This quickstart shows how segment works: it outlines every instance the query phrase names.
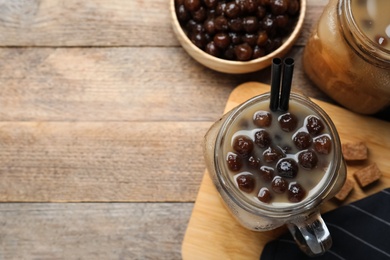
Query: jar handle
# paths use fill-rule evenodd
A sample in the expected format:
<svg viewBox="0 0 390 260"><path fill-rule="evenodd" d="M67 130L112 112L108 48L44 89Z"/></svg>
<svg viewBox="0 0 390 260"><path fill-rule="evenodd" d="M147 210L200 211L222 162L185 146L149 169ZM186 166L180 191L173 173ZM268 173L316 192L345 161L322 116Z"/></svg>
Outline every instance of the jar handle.
<svg viewBox="0 0 390 260"><path fill-rule="evenodd" d="M310 256L316 256L321 255L327 251L332 245L332 241L330 233L319 212L317 210L307 218L303 220L294 221L287 224L288 228L293 236L300 249Z"/></svg>

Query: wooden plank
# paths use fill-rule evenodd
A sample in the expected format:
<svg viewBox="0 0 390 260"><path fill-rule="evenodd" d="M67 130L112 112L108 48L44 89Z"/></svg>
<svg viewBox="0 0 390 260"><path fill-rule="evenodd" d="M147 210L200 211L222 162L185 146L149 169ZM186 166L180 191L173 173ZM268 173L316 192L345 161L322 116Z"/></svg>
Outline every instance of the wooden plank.
<svg viewBox="0 0 390 260"><path fill-rule="evenodd" d="M133 121L145 120L152 121L187 121L206 120L215 121L220 117L229 94L237 85L249 81L269 81L270 69L254 73L241 75L231 75L215 72L199 64L192 59L180 48L0 48L0 121L116 121L120 120ZM316 97L321 97L325 95L311 84L302 72L301 57L302 48L294 48L289 54L297 60L294 79L298 88L305 89L307 94Z"/></svg>
<svg viewBox="0 0 390 260"><path fill-rule="evenodd" d="M0 41L2 46L142 46L146 45L157 46L166 46L179 45L174 36L170 25L169 8L168 1L156 1L92 0L85 1L69 0L18 1L4 0L0 2Z"/></svg>
<svg viewBox="0 0 390 260"><path fill-rule="evenodd" d="M284 227L265 232L255 232L243 228L226 209L206 170L186 233L183 243L183 259L258 259L266 243L276 238L285 231ZM354 181L354 189L345 201L330 200L323 205L321 209L324 212L334 209L341 205L358 200L387 188L390 184L390 137L389 133L390 123L369 117L356 114L344 109L321 101L313 100L325 110L332 119L339 133L341 142L351 142L364 141L369 148L369 156L366 161L359 163L347 164L347 178L353 180L353 172L373 163L377 164L383 175L379 181L363 189ZM229 110L251 97L269 90L267 85L249 82L235 89L227 103L226 110Z"/></svg>
<svg viewBox="0 0 390 260"><path fill-rule="evenodd" d="M201 143L204 135L212 123L209 122L22 122L0 122L0 202L47 202L92 201L97 202L106 201L136 202L155 201L194 201L203 175L204 165Z"/></svg>
<svg viewBox="0 0 390 260"><path fill-rule="evenodd" d="M0 259L171 259L181 259L180 241L182 240L192 208L193 203L73 203L9 203L0 205Z"/></svg>
<svg viewBox="0 0 390 260"><path fill-rule="evenodd" d="M173 34L170 21L169 0L132 1L118 0L88 0L84 1L70 0L15 1L11 0L1 0L0 5L0 46L7 46L178 46L179 44ZM315 22L328 0L308 0L308 12L301 38L297 41L297 45L305 45L311 27Z"/></svg>

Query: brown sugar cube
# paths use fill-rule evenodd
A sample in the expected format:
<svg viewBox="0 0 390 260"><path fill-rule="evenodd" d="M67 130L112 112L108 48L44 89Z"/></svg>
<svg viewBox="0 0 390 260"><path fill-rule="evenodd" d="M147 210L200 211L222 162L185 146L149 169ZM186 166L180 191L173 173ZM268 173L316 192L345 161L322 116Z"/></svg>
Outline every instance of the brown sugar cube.
<svg viewBox="0 0 390 260"><path fill-rule="evenodd" d="M364 142L352 142L350 143L343 143L342 146L342 153L346 161L362 160L366 160L368 156L368 151L367 147Z"/></svg>
<svg viewBox="0 0 390 260"><path fill-rule="evenodd" d="M346 198L353 189L354 186L354 182L352 180L348 179L347 178L343 186L339 192L335 195L335 198L341 201L346 199Z"/></svg>
<svg viewBox="0 0 390 260"><path fill-rule="evenodd" d="M354 175L355 178L358 183L362 188L376 181L381 177L381 173L379 169L375 163L366 167L355 172Z"/></svg>

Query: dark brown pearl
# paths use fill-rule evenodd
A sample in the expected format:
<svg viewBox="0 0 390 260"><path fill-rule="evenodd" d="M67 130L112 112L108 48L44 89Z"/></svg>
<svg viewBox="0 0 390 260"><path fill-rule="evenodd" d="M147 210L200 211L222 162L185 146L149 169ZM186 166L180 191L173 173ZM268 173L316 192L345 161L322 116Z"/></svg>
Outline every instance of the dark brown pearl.
<svg viewBox="0 0 390 260"><path fill-rule="evenodd" d="M256 42L258 46L263 46L267 43L268 39L268 35L267 35L266 31L262 31L258 33L258 35L257 42Z"/></svg>
<svg viewBox="0 0 390 260"><path fill-rule="evenodd" d="M281 129L286 132L290 132L294 130L297 126L298 122L298 120L296 116L290 113L286 113L282 115L278 119Z"/></svg>
<svg viewBox="0 0 390 260"><path fill-rule="evenodd" d="M244 44L237 45L234 50L235 51L235 55L237 59L237 60L241 61L245 61L250 60L252 56L253 50L249 44L247 43L242 43Z"/></svg>
<svg viewBox="0 0 390 260"><path fill-rule="evenodd" d="M243 164L242 162L242 158L240 158L237 154L230 152L229 152L226 159L228 167L231 171L236 172L240 170Z"/></svg>
<svg viewBox="0 0 390 260"><path fill-rule="evenodd" d="M230 32L229 35L232 44L237 45L241 43L242 43L242 38L240 34L234 32Z"/></svg>
<svg viewBox="0 0 390 260"><path fill-rule="evenodd" d="M229 21L229 28L234 32L239 32L243 30L243 28L242 19L240 18L234 18Z"/></svg>
<svg viewBox="0 0 390 260"><path fill-rule="evenodd" d="M284 156L284 154L277 148L268 147L263 153L263 160L268 163L276 162L278 160Z"/></svg>
<svg viewBox="0 0 390 260"><path fill-rule="evenodd" d="M280 194L285 192L287 190L288 186L288 182L280 176L275 176L272 181L272 186L271 186L273 191Z"/></svg>
<svg viewBox="0 0 390 260"><path fill-rule="evenodd" d="M253 33L257 31L259 26L259 23L257 17L253 16L248 16L250 17L245 17L243 20L243 26L244 30L248 33Z"/></svg>
<svg viewBox="0 0 390 260"><path fill-rule="evenodd" d="M217 17L216 17L214 21L215 27L217 31L227 31L228 29L228 20L223 16L219 16Z"/></svg>
<svg viewBox="0 0 390 260"><path fill-rule="evenodd" d="M199 0L184 0L184 5L187 10L191 12L197 11L201 6L201 1Z"/></svg>
<svg viewBox="0 0 390 260"><path fill-rule="evenodd" d="M255 142L259 147L264 148L269 147L272 141L270 134L266 131L264 130L260 130L256 132L255 132L254 136L255 138Z"/></svg>
<svg viewBox="0 0 390 260"><path fill-rule="evenodd" d="M249 156L253 149L253 142L249 137L245 136L238 136L234 138L233 143L233 149L239 154L243 156Z"/></svg>
<svg viewBox="0 0 390 260"><path fill-rule="evenodd" d="M215 57L219 57L221 55L221 51L220 50L215 44L212 40L211 42L208 43L205 48L205 52Z"/></svg>
<svg viewBox="0 0 390 260"><path fill-rule="evenodd" d="M252 48L256 45L257 39L257 35L255 34L251 34L247 33L242 36L242 41L248 43Z"/></svg>
<svg viewBox="0 0 390 260"><path fill-rule="evenodd" d="M226 33L221 32L216 34L215 35L213 39L213 40L215 44L218 48L225 49L230 45L231 41L229 35Z"/></svg>
<svg viewBox="0 0 390 260"><path fill-rule="evenodd" d="M256 45L253 49L253 51L252 58L255 59L260 58L266 55L266 53L264 49Z"/></svg>
<svg viewBox="0 0 390 260"><path fill-rule="evenodd" d="M276 15L285 14L288 8L288 0L270 0L270 5L272 14Z"/></svg>
<svg viewBox="0 0 390 260"><path fill-rule="evenodd" d="M182 25L183 24L186 22L190 19L190 13L185 9L184 5L179 5L176 9L176 13L179 21Z"/></svg>
<svg viewBox="0 0 390 260"><path fill-rule="evenodd" d="M282 159L277 163L276 168L280 176L287 178L294 178L297 176L298 172L298 165L296 161L290 158L286 158Z"/></svg>
<svg viewBox="0 0 390 260"><path fill-rule="evenodd" d="M262 166L261 168L260 166L260 174L264 181L269 182L273 180L274 176L274 169L270 167L266 166Z"/></svg>
<svg viewBox="0 0 390 260"><path fill-rule="evenodd" d="M312 143L312 138L309 133L305 132L297 132L293 137L293 141L295 145L298 149L302 150L306 149L310 147Z"/></svg>
<svg viewBox="0 0 390 260"><path fill-rule="evenodd" d="M210 19L206 19L203 25L204 27L205 32L206 32L211 35L213 35L217 32L216 31L214 20L213 18L208 18Z"/></svg>
<svg viewBox="0 0 390 260"><path fill-rule="evenodd" d="M313 150L307 150L309 151L304 151L300 153L299 152L298 159L299 163L303 168L308 169L312 169L316 167L318 162L318 158L316 154Z"/></svg>
<svg viewBox="0 0 390 260"><path fill-rule="evenodd" d="M272 121L272 114L266 111L261 110L256 112L255 112L253 116L253 121L256 126L263 127L268 127L271 125Z"/></svg>
<svg viewBox="0 0 390 260"><path fill-rule="evenodd" d="M218 0L204 0L205 5L209 8L215 8L217 6L218 2Z"/></svg>
<svg viewBox="0 0 390 260"><path fill-rule="evenodd" d="M228 2L225 7L225 15L230 18L234 18L238 17L241 11L240 6L238 4L233 1L232 2Z"/></svg>
<svg viewBox="0 0 390 260"><path fill-rule="evenodd" d="M247 193L251 193L254 189L255 185L255 180L253 176L249 174L240 174L236 179L237 184L240 190Z"/></svg>
<svg viewBox="0 0 390 260"><path fill-rule="evenodd" d="M293 16L298 14L300 8L300 4L298 0L290 0L288 5L288 9L287 11L289 15Z"/></svg>
<svg viewBox="0 0 390 260"><path fill-rule="evenodd" d="M322 121L322 120L315 116L309 116L307 119L306 127L308 131L311 135L315 136L319 134L323 131L325 127Z"/></svg>
<svg viewBox="0 0 390 260"><path fill-rule="evenodd" d="M263 188L260 189L257 197L258 197L259 200L265 203L269 203L272 199L272 195L268 188L263 187Z"/></svg>
<svg viewBox="0 0 390 260"><path fill-rule="evenodd" d="M306 192L303 187L299 184L295 182L292 183L291 182L288 188L288 198L290 202L298 202L302 201L305 196L306 196Z"/></svg>
<svg viewBox="0 0 390 260"><path fill-rule="evenodd" d="M198 10L193 12L192 15L193 19L197 22L204 22L207 17L207 13L205 8L201 6Z"/></svg>
<svg viewBox="0 0 390 260"><path fill-rule="evenodd" d="M328 136L324 135L314 139L314 147L316 151L320 154L324 154L326 155L330 153L331 151L332 144L331 140Z"/></svg>

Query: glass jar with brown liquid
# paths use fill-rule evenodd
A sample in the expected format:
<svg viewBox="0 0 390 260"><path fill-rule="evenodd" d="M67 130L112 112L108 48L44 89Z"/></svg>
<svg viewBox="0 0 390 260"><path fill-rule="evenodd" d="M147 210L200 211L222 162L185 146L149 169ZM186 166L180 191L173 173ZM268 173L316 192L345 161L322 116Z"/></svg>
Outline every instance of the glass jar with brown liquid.
<svg viewBox="0 0 390 260"><path fill-rule="evenodd" d="M313 31L306 45L303 56L303 63L304 69L309 78L324 92L346 108L361 114L373 114L390 105L390 1L386 0L330 0Z"/></svg>

